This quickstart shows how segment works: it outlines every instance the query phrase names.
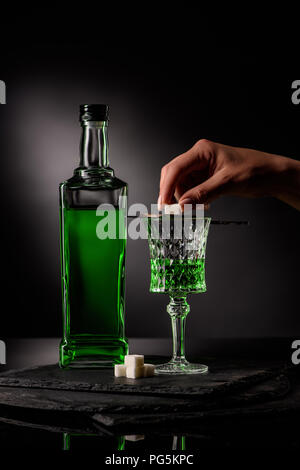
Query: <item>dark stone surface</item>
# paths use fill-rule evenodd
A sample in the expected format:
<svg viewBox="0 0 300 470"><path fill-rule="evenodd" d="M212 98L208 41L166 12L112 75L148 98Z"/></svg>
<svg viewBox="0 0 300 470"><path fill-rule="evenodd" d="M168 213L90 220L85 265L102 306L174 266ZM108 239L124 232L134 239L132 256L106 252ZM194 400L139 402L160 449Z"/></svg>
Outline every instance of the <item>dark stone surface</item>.
<svg viewBox="0 0 300 470"><path fill-rule="evenodd" d="M184 376L157 376L150 378L143 378L139 379L115 378L112 369L76 369L62 370L56 365L52 365L21 370L6 372L0 375L0 386L55 390L117 393L140 395L180 397L194 399L205 398L215 395L224 395L260 382L280 373L285 367L283 363L269 362L257 365L248 361L238 362L210 361L210 371L206 374L195 374ZM154 362L153 358L145 357L147 362Z"/></svg>
<svg viewBox="0 0 300 470"><path fill-rule="evenodd" d="M0 375L0 409L14 409L14 414L17 415L17 409L28 414L33 410L87 414L98 423L110 426L127 423L157 423L158 421L191 420L207 417L250 412L277 409L297 408L297 401L288 403L283 399L291 393L291 381L288 377L294 369L290 369L281 363L265 363L257 367L252 362L234 363L223 363L219 361L211 365L210 373L203 375L177 376L159 376L143 379L115 379L111 369L93 370L60 370L57 365L52 365L7 372Z"/></svg>
<svg viewBox="0 0 300 470"><path fill-rule="evenodd" d="M298 368L287 366L282 362L266 360L215 360L209 357L210 372L205 375L167 377L159 376L152 378L133 380L114 378L112 370L60 370L57 365L52 365L0 373L0 435L9 436L23 435L27 437L31 434L33 439L44 439L44 444L50 436L67 435L80 446L79 436L95 436L101 440L94 445L105 445L110 442L115 445L115 439L127 435L137 434L147 436L143 446L154 446L182 435L197 447L245 445L245 441L255 441L257 447L264 438L267 447L283 443L297 447L292 432L296 428L300 415L300 385ZM146 357L147 362L155 362L155 358ZM57 439L52 437L49 442L58 443ZM283 433L282 425L289 429ZM156 358L157 363L163 358ZM133 444L126 443L127 448Z"/></svg>

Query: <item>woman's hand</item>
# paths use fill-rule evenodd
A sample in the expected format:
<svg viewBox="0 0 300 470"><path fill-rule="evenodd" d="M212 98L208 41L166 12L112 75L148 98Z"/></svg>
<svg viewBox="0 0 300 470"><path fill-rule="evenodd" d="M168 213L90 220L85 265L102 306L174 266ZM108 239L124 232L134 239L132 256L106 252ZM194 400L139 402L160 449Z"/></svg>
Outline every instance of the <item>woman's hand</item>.
<svg viewBox="0 0 300 470"><path fill-rule="evenodd" d="M177 200L181 206L185 204L208 204L222 195L234 195L244 197L255 197L272 196L282 200L300 210L300 162L289 158L244 148L232 147L204 140L200 140L188 151L172 160L161 169L159 204L170 204Z"/></svg>

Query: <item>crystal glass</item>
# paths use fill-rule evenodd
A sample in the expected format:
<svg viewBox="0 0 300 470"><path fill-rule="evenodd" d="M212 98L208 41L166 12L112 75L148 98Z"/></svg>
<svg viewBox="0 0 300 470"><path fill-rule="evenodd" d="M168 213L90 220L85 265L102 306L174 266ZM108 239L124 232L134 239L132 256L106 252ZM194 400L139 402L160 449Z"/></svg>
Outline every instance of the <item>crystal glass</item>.
<svg viewBox="0 0 300 470"><path fill-rule="evenodd" d="M200 218L193 216L160 215L160 216L148 216L148 239L150 252L151 270L151 277L150 292L170 294L170 302L166 308L171 318L173 339L173 357L169 362L156 367L156 374L182 374L205 373L208 369L207 365L190 363L185 359L185 329L186 317L190 309L186 299L188 294L206 292L205 273L205 255L207 238L211 219L206 217Z"/></svg>

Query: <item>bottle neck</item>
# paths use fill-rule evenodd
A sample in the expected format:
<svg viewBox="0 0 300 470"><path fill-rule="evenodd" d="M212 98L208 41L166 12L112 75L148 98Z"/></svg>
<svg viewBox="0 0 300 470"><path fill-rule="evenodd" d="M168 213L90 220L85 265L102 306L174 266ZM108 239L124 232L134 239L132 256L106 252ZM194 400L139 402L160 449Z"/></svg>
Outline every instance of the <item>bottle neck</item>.
<svg viewBox="0 0 300 470"><path fill-rule="evenodd" d="M75 171L82 176L98 173L104 173L113 175L113 170L109 167L108 154L108 121L87 121L82 123L82 134L80 148L80 166Z"/></svg>

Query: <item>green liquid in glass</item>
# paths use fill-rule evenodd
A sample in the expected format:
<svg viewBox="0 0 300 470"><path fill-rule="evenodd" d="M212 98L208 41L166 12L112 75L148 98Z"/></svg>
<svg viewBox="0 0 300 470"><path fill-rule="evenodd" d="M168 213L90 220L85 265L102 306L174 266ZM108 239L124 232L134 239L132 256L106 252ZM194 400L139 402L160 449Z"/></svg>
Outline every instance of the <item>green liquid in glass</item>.
<svg viewBox="0 0 300 470"><path fill-rule="evenodd" d="M110 366L115 363L122 363L127 352L127 344L124 338L125 251L126 245L126 238L119 238L125 234L125 219L123 212L119 210L115 210L116 224L116 239L107 238L103 240L98 238L96 228L102 217L96 216L96 209L65 209L63 211L63 232L62 243L64 248L63 271L62 281L63 285L65 317L65 337L60 349L60 362L63 367L69 365L75 360L79 361L78 366L84 366L84 359L89 357L89 362L94 361L96 367L100 364Z"/></svg>
<svg viewBox="0 0 300 470"><path fill-rule="evenodd" d="M195 259L166 259L156 258L151 260L151 278L150 291L152 292L171 293L182 294L206 292L205 275L205 258Z"/></svg>

